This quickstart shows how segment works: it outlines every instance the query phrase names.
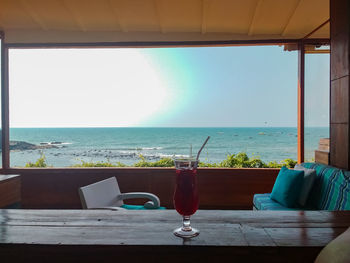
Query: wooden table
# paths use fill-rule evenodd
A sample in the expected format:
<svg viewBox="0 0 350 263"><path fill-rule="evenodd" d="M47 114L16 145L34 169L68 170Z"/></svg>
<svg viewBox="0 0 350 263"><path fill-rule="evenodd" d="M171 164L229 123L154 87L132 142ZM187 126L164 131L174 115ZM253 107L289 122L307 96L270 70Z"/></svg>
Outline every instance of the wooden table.
<svg viewBox="0 0 350 263"><path fill-rule="evenodd" d="M285 211L239 211L199 210L192 218L192 225L198 228L201 232L198 237L188 240L184 240L173 235L172 230L181 224L181 217L173 210L145 211L72 210L0 210L0 259L4 262L119 262L123 261L134 262L263 262L312 262L321 249L330 241L350 226L350 211L336 212L314 211L303 212Z"/></svg>

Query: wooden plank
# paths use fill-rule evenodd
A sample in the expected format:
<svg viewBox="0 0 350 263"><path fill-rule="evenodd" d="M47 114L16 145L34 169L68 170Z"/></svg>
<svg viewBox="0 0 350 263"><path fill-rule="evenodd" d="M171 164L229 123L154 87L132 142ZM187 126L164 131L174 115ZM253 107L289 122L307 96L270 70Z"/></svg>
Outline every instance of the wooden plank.
<svg viewBox="0 0 350 263"><path fill-rule="evenodd" d="M331 164L330 163L330 156L329 151L327 151L315 150L315 162L327 165Z"/></svg>
<svg viewBox="0 0 350 263"><path fill-rule="evenodd" d="M330 164L335 167L348 170L350 168L349 165L349 156L350 158L349 139L350 134L349 131L349 124L347 123L341 124L331 123L330 128L331 141L330 154Z"/></svg>
<svg viewBox="0 0 350 263"><path fill-rule="evenodd" d="M321 138L319 141L318 150L325 151L329 152L330 148L330 139L328 138Z"/></svg>
<svg viewBox="0 0 350 263"><path fill-rule="evenodd" d="M293 263L298 262L313 262L322 248L311 247L297 248L290 247L269 249L265 247L261 248L257 247L233 247L211 246L161 246L113 246L103 245L99 246L79 245L66 245L62 246L42 245L10 245L0 246L1 257L4 262L45 262L56 263L67 262L71 263L82 262L94 263L99 262L108 262L115 263L116 261L129 262L160 262L158 263L167 262L173 263L184 262L188 263L199 262L203 263L220 262L257 262L266 262L271 263L289 262Z"/></svg>
<svg viewBox="0 0 350 263"><path fill-rule="evenodd" d="M21 183L20 176L18 175L0 175L0 207L4 208L4 207L17 203L21 201Z"/></svg>
<svg viewBox="0 0 350 263"><path fill-rule="evenodd" d="M97 210L16 210L0 210L0 229L6 233L6 240L0 239L2 243L61 244L104 244L155 245L178 245L180 239L172 235L172 230L181 225L181 217L174 210L162 211L125 211L121 212ZM350 224L350 211L345 211L341 213L330 213L309 212L302 215L297 212L281 213L276 211L264 213L249 211L211 211L201 210L192 217L192 225L201 231L200 238L193 239L192 245L246 246L273 246L277 245L284 246L322 246L347 228ZM318 222L317 227L304 227L305 222ZM284 227L287 221L299 226L291 227ZM265 227L263 222L275 225L272 227ZM339 227L338 222L347 223L346 226ZM332 223L332 226L321 224L322 223ZM249 222L255 226L250 226Z"/></svg>
<svg viewBox="0 0 350 263"><path fill-rule="evenodd" d="M1 36L1 120L2 126L1 130L2 156L2 166L4 170L10 167L9 152L10 152L9 139L9 50L4 43L6 41L4 32Z"/></svg>
<svg viewBox="0 0 350 263"><path fill-rule="evenodd" d="M241 262L272 262L313 262L323 246L347 228L350 224L350 211L332 212L309 211L305 212L289 211L216 211L200 210L193 216L192 225L198 228L201 232L199 236L189 240L176 237L172 234L172 230L180 225L181 219L174 210L152 211L123 211L119 212L100 210L0 210L0 253L3 260L13 262L115 262L115 259L131 262L173 262L199 262L230 261L234 259ZM318 227L304 227L303 224L316 222ZM347 227L336 227L340 222L347 222ZM259 226L259 223L270 223L272 227ZM292 228L285 227L286 223L296 225Z"/></svg>
<svg viewBox="0 0 350 263"><path fill-rule="evenodd" d="M1 244L9 244L14 243L21 244L58 245L134 245L150 246L155 245L160 246L167 245L178 246L182 245L197 246L247 246L247 243L240 229L239 225L211 224L196 224L201 232L197 238L185 241L175 236L172 232L179 224L170 223L164 222L161 224L149 222L145 225L132 223L125 223L113 226L95 227L87 227L83 226L79 227L72 226L68 227L60 226L6 226L6 237L1 239Z"/></svg>
<svg viewBox="0 0 350 263"><path fill-rule="evenodd" d="M350 169L350 135L349 131L350 120L349 109L350 99L349 95L350 81L349 79L350 73L349 61L350 44L350 25L349 21L350 5L349 1L345 0L338 0L336 1L330 1L330 9L331 21L330 25L331 45L332 51L330 57L331 84L330 99L330 143L330 164L336 167L348 170Z"/></svg>
<svg viewBox="0 0 350 263"><path fill-rule="evenodd" d="M321 24L309 33L303 37L303 39L307 39L308 38L320 29L330 22L330 19L327 20Z"/></svg>
<svg viewBox="0 0 350 263"><path fill-rule="evenodd" d="M249 246L272 247L276 246L276 244L273 240L268 234L263 227L255 227L244 224L243 226L242 224L242 231L245 238Z"/></svg>
<svg viewBox="0 0 350 263"><path fill-rule="evenodd" d="M332 52L330 57L331 63L331 81L338 79L345 76L349 76L349 69L350 71L349 62L349 49L350 45L349 39L350 27L349 20L350 4L348 0L338 0L336 1L330 1L330 17L331 21L330 25L331 45Z"/></svg>
<svg viewBox="0 0 350 263"><path fill-rule="evenodd" d="M278 45L295 43L299 43L301 41L298 39L268 39L266 40L222 40L210 41L212 40L204 41L149 41L127 42L128 41L120 42L86 42L64 43L11 43L7 42L6 45L9 48L93 48L104 48L102 47L111 48L109 47L127 48L138 47L136 48L153 47L194 47L237 46ZM326 38L310 39L304 40L304 43L315 44L322 44L326 45L330 43L330 39Z"/></svg>
<svg viewBox="0 0 350 263"><path fill-rule="evenodd" d="M330 115L331 123L348 123L349 119L349 98L350 94L348 89L346 87L350 86L349 85L349 76L345 76L345 77L331 81L330 104L331 109L330 110Z"/></svg>
<svg viewBox="0 0 350 263"><path fill-rule="evenodd" d="M330 139L328 138L320 138L319 143L319 145L329 145L330 141Z"/></svg>
<svg viewBox="0 0 350 263"><path fill-rule="evenodd" d="M322 247L328 244L332 240L346 230L346 228L265 228L265 230L270 236L278 246L300 246L298 247L311 246Z"/></svg>
<svg viewBox="0 0 350 263"><path fill-rule="evenodd" d="M78 188L107 178L112 176L116 176L121 190L123 192L141 191L155 193L160 199L161 205L169 208L173 208L173 195L175 183L175 175L174 168L135 168L89 169L10 169L11 172L16 172L22 174L22 208L62 208L66 209L77 208L81 208L78 192ZM198 170L198 183L200 198L200 205L201 209L245 209L250 210L252 206L253 195L256 193L264 193L271 192L275 179L280 169L224 169L202 168ZM137 204L143 204L144 200L135 200L128 203Z"/></svg>
<svg viewBox="0 0 350 263"><path fill-rule="evenodd" d="M304 87L305 81L305 46L304 42L300 42L298 45L298 100L298 110L297 115L298 113L297 122L297 134L298 132L297 143L298 144L297 155L298 163L300 163L304 162L304 105L305 101L304 96L305 92L305 85Z"/></svg>
<svg viewBox="0 0 350 263"><path fill-rule="evenodd" d="M329 152L330 148L330 146L329 145L325 145L319 144L318 149L318 150L323 151Z"/></svg>
<svg viewBox="0 0 350 263"><path fill-rule="evenodd" d="M129 211L93 210L28 210L24 209L18 210L0 210L0 225L37 225L58 226L62 225L69 226L112 226L120 224L127 223L131 220L136 224L144 224L148 223L150 218L155 222L166 222L173 223L175 227L181 223L181 216L174 210ZM195 225L202 222L213 224L219 222L223 224L243 224L250 227L276 227L284 228L300 226L301 227L342 227L350 225L350 211L325 212L317 211L307 211L303 212L289 211L271 211L207 210L199 210L191 217L191 221ZM58 211L63 211L61 216Z"/></svg>

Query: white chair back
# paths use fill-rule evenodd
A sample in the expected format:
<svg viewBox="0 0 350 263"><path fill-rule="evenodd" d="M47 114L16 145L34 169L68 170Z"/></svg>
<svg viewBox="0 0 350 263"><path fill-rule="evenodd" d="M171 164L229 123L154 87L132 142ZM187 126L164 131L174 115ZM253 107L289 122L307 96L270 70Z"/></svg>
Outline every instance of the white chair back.
<svg viewBox="0 0 350 263"><path fill-rule="evenodd" d="M105 180L98 182L79 188L79 193L83 209L97 208L102 207L118 207L124 204L123 201L118 199L118 197L121 193L117 181L115 177L112 177Z"/></svg>

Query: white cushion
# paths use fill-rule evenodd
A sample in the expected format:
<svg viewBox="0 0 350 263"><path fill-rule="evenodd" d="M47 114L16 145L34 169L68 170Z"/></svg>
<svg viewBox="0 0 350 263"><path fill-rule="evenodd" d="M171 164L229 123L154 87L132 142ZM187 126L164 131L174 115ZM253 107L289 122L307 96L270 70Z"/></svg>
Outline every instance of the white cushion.
<svg viewBox="0 0 350 263"><path fill-rule="evenodd" d="M350 261L350 228L347 229L347 230L332 241L324 248L322 250L316 259L315 263L349 263Z"/></svg>
<svg viewBox="0 0 350 263"><path fill-rule="evenodd" d="M304 172L304 179L302 187L298 201L299 205L304 206L305 206L307 199L313 185L316 178L316 171L313 169L308 169L298 164L293 168L296 170L303 170Z"/></svg>

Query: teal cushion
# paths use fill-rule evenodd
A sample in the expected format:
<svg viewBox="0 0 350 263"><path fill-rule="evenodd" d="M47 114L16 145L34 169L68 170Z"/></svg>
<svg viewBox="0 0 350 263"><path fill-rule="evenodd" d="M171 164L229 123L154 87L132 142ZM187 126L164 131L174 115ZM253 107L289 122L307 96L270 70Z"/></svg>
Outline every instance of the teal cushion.
<svg viewBox="0 0 350 263"><path fill-rule="evenodd" d="M266 194L255 194L253 200L254 208L255 206L256 210L301 210L301 208L288 208L275 201L271 200L270 195L272 194L268 193L264 193Z"/></svg>
<svg viewBox="0 0 350 263"><path fill-rule="evenodd" d="M304 175L304 171L290 170L286 167L282 167L278 175L271 193L271 199L287 207L295 207L300 194L303 182Z"/></svg>
<svg viewBox="0 0 350 263"><path fill-rule="evenodd" d="M337 210L350 210L350 173L347 171L339 169L334 167L316 163L304 163L301 165L309 169L315 169L317 174L315 182L312 188L307 201L307 204L315 209L320 210L328 210L332 211Z"/></svg>
<svg viewBox="0 0 350 263"><path fill-rule="evenodd" d="M120 207L130 210L159 210L157 209L162 210L166 209L165 207L161 207L154 209L156 208L145 208L144 206L140 205L127 205L125 204Z"/></svg>

